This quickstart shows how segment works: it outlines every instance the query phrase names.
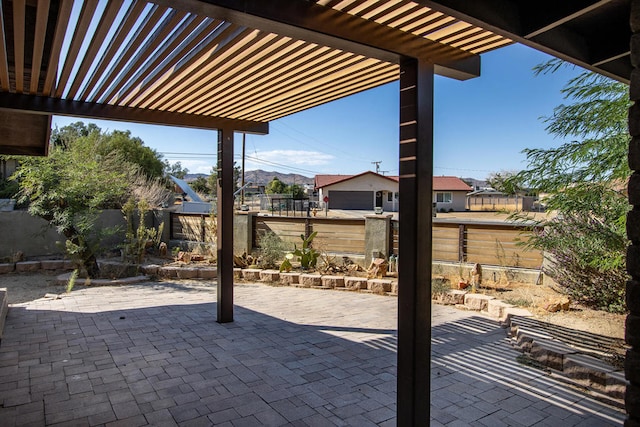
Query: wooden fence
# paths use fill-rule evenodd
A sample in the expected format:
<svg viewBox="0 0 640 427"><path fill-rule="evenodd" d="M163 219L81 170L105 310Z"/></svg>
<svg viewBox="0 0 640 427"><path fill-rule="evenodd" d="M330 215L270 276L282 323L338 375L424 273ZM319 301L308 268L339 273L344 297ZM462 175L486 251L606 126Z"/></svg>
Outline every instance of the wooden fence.
<svg viewBox="0 0 640 427"><path fill-rule="evenodd" d="M432 233L433 261L476 263L508 267L539 268L543 260L542 252L523 248L518 242L527 238L529 231L522 225L494 222L475 222L471 221L457 222L434 219ZM366 246L365 235L365 219L335 219L308 217L257 216L253 217L251 241L254 248L260 247L260 236L267 232L273 232L293 248L293 244L302 245L301 235L309 236L314 231L318 232L314 242L314 247L329 253L340 254L364 255ZM215 229L209 215L197 214L171 213L171 239L179 240L212 242L215 238ZM388 231L389 245L393 254L398 254L398 221L392 220Z"/></svg>
<svg viewBox="0 0 640 427"><path fill-rule="evenodd" d="M484 223L466 221L462 222L441 222L434 218L432 229L432 257L434 261L465 262L512 267L533 268L539 268L543 261L543 254L539 251L525 249L517 243L527 239L530 233L525 226L498 222ZM398 254L398 221L392 221L392 246L394 254Z"/></svg>
<svg viewBox="0 0 640 427"><path fill-rule="evenodd" d="M270 231L274 233L293 248L293 244L302 245L301 235L307 236L316 231L318 233L313 242L313 246L317 249L332 253L365 254L365 219L359 219L302 218L267 216L255 216L254 221L252 241L254 247L259 247L259 237Z"/></svg>

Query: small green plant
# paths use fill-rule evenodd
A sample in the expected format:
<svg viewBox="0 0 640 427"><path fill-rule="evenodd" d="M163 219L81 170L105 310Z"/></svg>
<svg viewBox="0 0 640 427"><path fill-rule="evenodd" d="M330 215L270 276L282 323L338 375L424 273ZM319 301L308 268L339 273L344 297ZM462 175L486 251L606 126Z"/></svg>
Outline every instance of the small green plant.
<svg viewBox="0 0 640 427"><path fill-rule="evenodd" d="M279 271L282 272L290 272L293 267L290 261L295 256L291 253L287 253L283 262L281 263Z"/></svg>
<svg viewBox="0 0 640 427"><path fill-rule="evenodd" d="M302 248L298 248L297 245L294 245L293 255L297 256L303 269L315 268L318 259L320 255L320 252L316 250L311 246L313 239L317 236L317 231L312 233L306 238L301 233L301 238L303 241Z"/></svg>
<svg viewBox="0 0 640 427"><path fill-rule="evenodd" d="M67 283L66 290L66 294L71 293L77 279L79 273L78 269L75 269L71 274Z"/></svg>
<svg viewBox="0 0 640 427"><path fill-rule="evenodd" d="M171 253L173 258L176 258L178 255L181 249L179 246L175 246L171 248Z"/></svg>

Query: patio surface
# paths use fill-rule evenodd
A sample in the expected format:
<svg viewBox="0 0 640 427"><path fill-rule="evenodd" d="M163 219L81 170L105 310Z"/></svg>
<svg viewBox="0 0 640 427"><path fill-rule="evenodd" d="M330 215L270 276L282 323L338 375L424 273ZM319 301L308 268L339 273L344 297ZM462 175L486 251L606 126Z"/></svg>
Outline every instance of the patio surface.
<svg viewBox="0 0 640 427"><path fill-rule="evenodd" d="M176 281L78 290L61 299L43 299L10 307L0 348L0 426L30 425L215 426L396 426L396 298L359 293L292 288L242 283L235 286L235 323L217 324L215 287L202 281ZM541 370L519 364L504 331L496 322L474 313L441 306L433 306L431 426L529 426L592 426L623 425L624 411L599 402Z"/></svg>

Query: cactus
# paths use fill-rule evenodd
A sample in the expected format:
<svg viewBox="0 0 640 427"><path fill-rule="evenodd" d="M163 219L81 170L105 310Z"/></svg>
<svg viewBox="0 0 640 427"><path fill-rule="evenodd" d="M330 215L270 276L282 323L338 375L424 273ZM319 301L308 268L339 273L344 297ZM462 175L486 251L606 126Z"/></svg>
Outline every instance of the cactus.
<svg viewBox="0 0 640 427"><path fill-rule="evenodd" d="M313 232L306 238L301 234L301 238L303 241L302 248L297 248L297 245L294 245L294 249L293 254L299 257L299 260L303 269L315 268L318 259L321 254L311 246L313 240L317 234L317 232Z"/></svg>

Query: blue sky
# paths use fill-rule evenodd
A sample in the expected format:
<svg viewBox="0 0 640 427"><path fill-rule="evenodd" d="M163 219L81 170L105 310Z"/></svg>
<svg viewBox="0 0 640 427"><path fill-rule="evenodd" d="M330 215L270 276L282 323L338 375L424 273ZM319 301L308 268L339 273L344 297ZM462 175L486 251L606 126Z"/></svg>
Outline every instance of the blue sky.
<svg viewBox="0 0 640 427"><path fill-rule="evenodd" d="M549 56L521 45L513 45L482 56L481 77L466 81L458 81L437 76L435 81L434 174L484 179L492 172L521 170L526 167L525 156L521 153L524 148L548 148L562 143L547 134L541 117L552 115L554 107L564 102L560 89L581 70L577 68L565 68L555 73L534 77L532 67L547 60ZM389 175L398 174L398 83L396 82L271 122L269 136L246 135L246 170L258 169L297 173L311 177L316 174L355 174L376 168L372 162L381 161L380 170ZM91 120L104 130L129 130L171 163L179 162L192 173L209 173L216 162L216 131ZM53 126L61 127L79 120L67 117L54 117ZM238 134L235 139L235 157L240 165L242 136Z"/></svg>

